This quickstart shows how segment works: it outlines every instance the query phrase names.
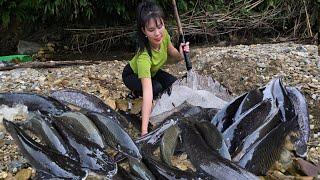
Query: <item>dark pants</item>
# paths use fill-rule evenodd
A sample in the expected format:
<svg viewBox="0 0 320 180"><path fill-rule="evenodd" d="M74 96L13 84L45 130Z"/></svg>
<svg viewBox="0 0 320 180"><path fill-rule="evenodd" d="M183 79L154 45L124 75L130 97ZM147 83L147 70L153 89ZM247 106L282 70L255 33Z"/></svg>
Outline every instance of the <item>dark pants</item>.
<svg viewBox="0 0 320 180"><path fill-rule="evenodd" d="M169 88L177 79L177 78L170 74L164 71L160 70L155 74L156 75L150 79L152 80L153 96L154 98L161 94L161 93ZM133 71L129 64L127 65L126 65L123 71L122 76L123 81L126 87L131 90L134 94L138 96L142 96L142 86L141 81L138 77Z"/></svg>

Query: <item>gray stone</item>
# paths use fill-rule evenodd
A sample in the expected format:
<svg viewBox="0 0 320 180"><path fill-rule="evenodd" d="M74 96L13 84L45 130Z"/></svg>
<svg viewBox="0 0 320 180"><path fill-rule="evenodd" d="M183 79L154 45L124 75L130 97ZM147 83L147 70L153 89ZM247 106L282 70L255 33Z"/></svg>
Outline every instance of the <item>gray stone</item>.
<svg viewBox="0 0 320 180"><path fill-rule="evenodd" d="M298 51L303 52L307 52L307 49L306 48L302 46L299 46L295 49Z"/></svg>
<svg viewBox="0 0 320 180"><path fill-rule="evenodd" d="M26 163L19 160L15 160L11 161L8 165L8 170L11 172L16 172L23 168L26 168L28 165Z"/></svg>
<svg viewBox="0 0 320 180"><path fill-rule="evenodd" d="M5 133L0 131L0 140L3 140L5 136Z"/></svg>
<svg viewBox="0 0 320 180"><path fill-rule="evenodd" d="M291 50L288 48L285 49L281 52L285 53L289 53Z"/></svg>

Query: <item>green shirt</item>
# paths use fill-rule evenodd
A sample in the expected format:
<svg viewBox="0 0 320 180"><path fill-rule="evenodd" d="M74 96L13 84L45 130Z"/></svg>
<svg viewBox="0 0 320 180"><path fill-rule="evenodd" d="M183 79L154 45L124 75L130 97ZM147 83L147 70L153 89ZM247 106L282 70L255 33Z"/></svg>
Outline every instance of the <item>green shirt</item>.
<svg viewBox="0 0 320 180"><path fill-rule="evenodd" d="M129 63L134 73L138 75L138 78L150 78L154 76L157 72L163 66L167 60L168 53L168 46L170 43L170 36L165 28L164 33L164 37L162 42L161 42L159 51L153 50L152 48L152 57L151 59L146 49L140 53L137 53L132 59Z"/></svg>

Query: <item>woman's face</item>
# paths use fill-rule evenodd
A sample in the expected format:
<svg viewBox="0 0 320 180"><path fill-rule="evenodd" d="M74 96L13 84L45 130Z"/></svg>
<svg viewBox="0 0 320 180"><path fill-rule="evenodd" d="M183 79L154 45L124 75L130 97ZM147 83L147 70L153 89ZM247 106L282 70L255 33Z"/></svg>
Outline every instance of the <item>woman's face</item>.
<svg viewBox="0 0 320 180"><path fill-rule="evenodd" d="M163 39L164 28L164 24L162 19L157 19L151 18L147 24L146 24L145 28L142 28L142 30L147 37L152 47L156 49L160 48L160 45Z"/></svg>

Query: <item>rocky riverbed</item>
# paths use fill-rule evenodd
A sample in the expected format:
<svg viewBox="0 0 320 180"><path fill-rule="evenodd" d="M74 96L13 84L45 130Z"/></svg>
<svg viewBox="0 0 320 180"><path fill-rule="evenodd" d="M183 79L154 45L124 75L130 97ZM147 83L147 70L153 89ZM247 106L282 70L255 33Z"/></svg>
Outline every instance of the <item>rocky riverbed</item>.
<svg viewBox="0 0 320 180"><path fill-rule="evenodd" d="M229 47L198 47L192 48L191 57L193 64L193 69L199 73L205 75L209 75L229 89L231 93L235 96L254 88L263 86L274 77L281 77L285 86L293 86L297 87L304 93L309 106L311 134L309 145L308 159L316 164L320 163L320 63L320 58L318 54L318 47L314 45L305 45L290 43L283 43L279 44L273 44L241 45ZM47 94L52 90L70 88L82 90L96 95L103 100L113 108L119 108L119 101L126 98L128 91L121 81L121 73L123 68L129 59L114 59L116 60L106 62L102 60L100 64L47 69L36 69L26 68L0 72L0 92L19 91L23 91L34 92L42 94ZM21 156L10 136L6 133L4 129L0 129L0 178L7 178L18 175L24 177L31 175L32 169L25 169L25 161ZM167 66L165 70L179 77L183 76L186 72L184 63Z"/></svg>

